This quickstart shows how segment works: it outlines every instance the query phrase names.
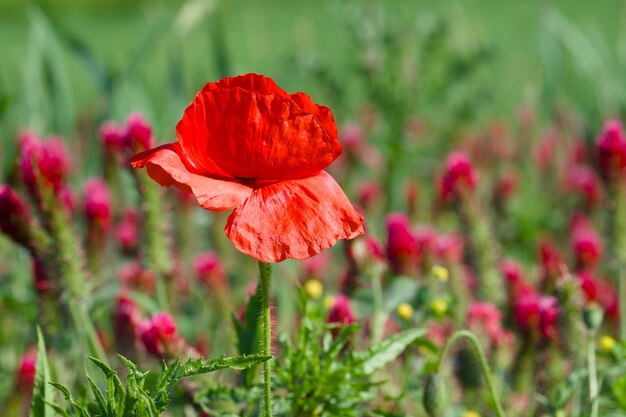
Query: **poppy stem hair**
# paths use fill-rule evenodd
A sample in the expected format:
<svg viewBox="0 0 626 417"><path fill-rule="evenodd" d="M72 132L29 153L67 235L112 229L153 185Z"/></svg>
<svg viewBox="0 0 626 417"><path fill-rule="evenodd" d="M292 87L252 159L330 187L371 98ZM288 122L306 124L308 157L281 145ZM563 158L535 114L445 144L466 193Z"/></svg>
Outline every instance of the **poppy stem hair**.
<svg viewBox="0 0 626 417"><path fill-rule="evenodd" d="M263 350L262 354L266 356L271 356L271 317L269 295L271 276L271 264L259 261L260 280L262 300L262 310L263 346ZM272 417L271 400L271 360L264 361L264 376L265 398L265 417Z"/></svg>

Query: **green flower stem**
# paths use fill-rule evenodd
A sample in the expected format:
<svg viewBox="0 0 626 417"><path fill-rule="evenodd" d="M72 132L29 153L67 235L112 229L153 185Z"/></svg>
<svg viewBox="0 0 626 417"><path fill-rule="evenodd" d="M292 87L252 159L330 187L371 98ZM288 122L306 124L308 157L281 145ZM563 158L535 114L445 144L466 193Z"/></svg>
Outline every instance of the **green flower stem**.
<svg viewBox="0 0 626 417"><path fill-rule="evenodd" d="M469 340L479 358L482 371L495 407L497 417L505 417L505 415L495 388L494 381L488 366L486 357L478 340L474 334L466 330L462 330L454 333L446 342L440 356L435 368L435 372L438 373L444 360L453 344L458 340L462 338L465 338Z"/></svg>
<svg viewBox="0 0 626 417"><path fill-rule="evenodd" d="M595 347L596 339L596 333L594 330L590 330L587 339L587 362L589 377L589 388L590 410L590 417L598 417L599 393L598 380L596 366L596 351Z"/></svg>
<svg viewBox="0 0 626 417"><path fill-rule="evenodd" d="M370 271L371 277L371 282L373 294L373 306L374 310L372 332L372 342L375 343L382 341L383 330L385 321L385 317L383 305L383 293L381 279L382 271L374 268Z"/></svg>
<svg viewBox="0 0 626 417"><path fill-rule="evenodd" d="M619 299L625 299L626 295L626 276L623 271L626 263L626 194L620 181L616 184L608 184L608 190L609 200L606 207L607 213L607 251L608 267L613 279L617 286ZM619 332L621 340L626 340L626 308L619 310Z"/></svg>
<svg viewBox="0 0 626 417"><path fill-rule="evenodd" d="M156 298L159 308L164 311L169 311L169 307L165 277L171 270L171 262L170 253L167 240L168 232L166 227L167 222L163 220L164 213L159 188L153 183L145 172L133 170L144 202L143 211L144 217L142 221L142 229L145 241L145 252L146 266L154 271L155 275Z"/></svg>
<svg viewBox="0 0 626 417"><path fill-rule="evenodd" d="M500 256L500 249L492 238L491 226L481 211L478 199L468 190L462 190L463 195L456 204L456 209L467 244L466 250L469 256L468 261L473 268L477 281L477 296L479 300L491 302L501 307L505 300L505 295L502 280L497 269L498 260Z"/></svg>
<svg viewBox="0 0 626 417"><path fill-rule="evenodd" d="M263 356L272 356L271 347L271 317L269 295L271 276L271 264L262 262L259 261L260 280L262 299L262 316L263 338ZM271 397L271 360L264 361L264 376L265 398L265 417L272 417Z"/></svg>
<svg viewBox="0 0 626 417"><path fill-rule="evenodd" d="M67 302L68 313L77 336L89 354L97 358L107 364L106 355L99 340L85 304L85 299L87 295L87 290L85 285L87 274L84 267L84 259L76 240L76 235L69 220L68 215L63 206L53 195L48 195L44 207L45 213L49 223L48 225L52 239L56 246L55 261L62 281L63 287L69 298Z"/></svg>

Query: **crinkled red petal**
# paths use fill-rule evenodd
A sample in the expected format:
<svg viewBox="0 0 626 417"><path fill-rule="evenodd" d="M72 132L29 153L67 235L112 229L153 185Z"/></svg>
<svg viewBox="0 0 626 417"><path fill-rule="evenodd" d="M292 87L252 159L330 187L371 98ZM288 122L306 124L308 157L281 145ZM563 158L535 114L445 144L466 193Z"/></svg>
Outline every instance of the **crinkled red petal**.
<svg viewBox="0 0 626 417"><path fill-rule="evenodd" d="M240 180L277 181L304 178L315 175L327 166L341 154L341 146L338 141L336 127L330 111L325 107L315 105L306 94L299 93L289 96L270 79L252 74L207 84L186 110L177 127L177 135L185 152L193 162L211 176L225 178L232 177Z"/></svg>
<svg viewBox="0 0 626 417"><path fill-rule="evenodd" d="M175 186L181 190L193 193L200 206L208 210L228 210L240 205L253 193L251 188L236 182L211 178L197 173L195 168L183 153L178 142L161 146L134 156L131 160L132 166L136 168L146 167L147 171L151 178L163 186Z"/></svg>
<svg viewBox="0 0 626 417"><path fill-rule="evenodd" d="M341 188L330 175L323 171L317 175L309 178L275 183L256 189L244 204L234 210L228 220L225 233L239 250L263 262L278 262L287 258L302 259L308 258L335 244L338 239L351 239L363 233L363 218L352 206Z"/></svg>

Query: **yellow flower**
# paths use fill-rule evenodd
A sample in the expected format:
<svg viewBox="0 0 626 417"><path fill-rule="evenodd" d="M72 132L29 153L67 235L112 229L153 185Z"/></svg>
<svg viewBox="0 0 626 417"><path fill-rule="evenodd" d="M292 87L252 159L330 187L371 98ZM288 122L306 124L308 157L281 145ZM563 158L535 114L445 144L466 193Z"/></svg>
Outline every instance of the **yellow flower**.
<svg viewBox="0 0 626 417"><path fill-rule="evenodd" d="M407 303L401 303L397 308L396 312L397 312L398 316L405 320L408 320L412 318L413 314L413 309L411 305Z"/></svg>
<svg viewBox="0 0 626 417"><path fill-rule="evenodd" d="M447 282L449 278L449 273L448 269L444 267L439 265L436 265L432 267L431 272L439 281L443 282Z"/></svg>
<svg viewBox="0 0 626 417"><path fill-rule="evenodd" d="M323 301L324 307L328 309L332 308L334 304L334 297L332 296L326 296Z"/></svg>
<svg viewBox="0 0 626 417"><path fill-rule="evenodd" d="M314 299L318 299L322 296L323 292L323 284L319 280L313 279L309 279L304 285L305 292L309 297Z"/></svg>
<svg viewBox="0 0 626 417"><path fill-rule="evenodd" d="M434 299L431 303L430 306L433 312L438 315L444 315L447 311L448 305L447 301L441 298L436 298L438 299Z"/></svg>
<svg viewBox="0 0 626 417"><path fill-rule="evenodd" d="M599 341L599 349L605 352L610 352L614 349L616 342L614 338L610 336L606 335L606 336L601 337Z"/></svg>
<svg viewBox="0 0 626 417"><path fill-rule="evenodd" d="M467 411L465 411L462 415L462 417L480 417L480 415L477 411L469 410Z"/></svg>

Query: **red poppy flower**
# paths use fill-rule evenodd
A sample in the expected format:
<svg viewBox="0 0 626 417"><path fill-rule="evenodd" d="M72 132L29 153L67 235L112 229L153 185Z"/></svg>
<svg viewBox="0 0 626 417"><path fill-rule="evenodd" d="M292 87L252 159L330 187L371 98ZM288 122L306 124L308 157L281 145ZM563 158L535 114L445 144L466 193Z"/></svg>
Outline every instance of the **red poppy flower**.
<svg viewBox="0 0 626 417"><path fill-rule="evenodd" d="M149 175L162 186L173 186L194 194L200 206L208 210L233 210L224 232L239 250L263 262L277 262L289 258L302 259L310 257L331 246L339 239L350 239L363 233L363 218L354 209L338 184L323 170L341 154L335 122L329 108L315 104L305 93L290 94L279 88L270 78L255 74L247 74L206 84L186 110L176 129L178 141L136 155L131 161L134 168L146 167Z"/></svg>

